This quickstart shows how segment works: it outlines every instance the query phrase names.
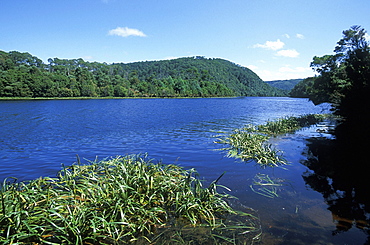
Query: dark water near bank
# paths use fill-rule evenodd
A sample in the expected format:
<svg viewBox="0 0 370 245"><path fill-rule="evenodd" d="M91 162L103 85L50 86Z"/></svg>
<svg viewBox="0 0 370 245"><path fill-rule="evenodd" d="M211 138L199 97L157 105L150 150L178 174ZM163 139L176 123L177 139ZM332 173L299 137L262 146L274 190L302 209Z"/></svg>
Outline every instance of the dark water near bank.
<svg viewBox="0 0 370 245"><path fill-rule="evenodd" d="M88 160L101 159L111 156L148 152L149 157L168 163L175 163L187 168L196 168L205 181L213 181L226 170L226 173L219 183L229 187L242 204L258 211L263 227L263 244L364 244L367 238L366 217L355 218L341 215L331 209L332 205L325 192L317 188L325 176L321 171L318 176L313 162L316 157L309 152L314 146L312 136L316 138L327 135L317 132L315 127L300 131L293 135L287 135L274 139L270 142L285 152L285 156L290 163L286 168L262 169L252 163L246 164L236 160L223 157L225 153L215 150L221 147L213 142L218 135L250 123L261 124L269 120L286 116L295 116L304 114L328 112L329 105L316 106L304 99L280 98L247 98L188 99L136 99L114 100L49 100L27 101L0 101L0 180L12 176L24 181L42 176L53 176L61 168L61 164L69 165L76 161L76 154ZM257 173L267 174L272 178L278 178L286 184L278 189L279 197L272 199L256 194L250 187ZM330 195L342 193L333 191Z"/></svg>

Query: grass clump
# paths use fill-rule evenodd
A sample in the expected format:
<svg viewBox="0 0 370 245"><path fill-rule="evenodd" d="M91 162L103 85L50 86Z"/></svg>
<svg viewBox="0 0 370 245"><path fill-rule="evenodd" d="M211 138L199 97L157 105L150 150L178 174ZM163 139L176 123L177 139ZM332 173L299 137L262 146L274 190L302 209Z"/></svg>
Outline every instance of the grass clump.
<svg viewBox="0 0 370 245"><path fill-rule="evenodd" d="M265 124L256 126L252 125L248 125L241 129L234 130L234 132L225 137L219 139L214 143L218 143L228 145L227 147L220 149L227 151L227 156L241 159L246 162L255 161L262 167L274 167L284 165L288 164L287 163L281 152L268 143L268 138L281 134L290 133L304 127L319 123L328 117L328 115L322 114L308 114L298 117L289 117L283 118L273 121L269 121Z"/></svg>
<svg viewBox="0 0 370 245"><path fill-rule="evenodd" d="M220 138L215 142L227 145L229 146L221 149L227 151L227 156L241 159L246 162L255 161L261 166L270 166L272 167L286 164L285 160L279 152L278 150L274 149L271 145L266 143L269 138L268 136L261 134L254 130L254 129L250 132L251 128L246 129L242 129L236 130L231 134L224 138Z"/></svg>
<svg viewBox="0 0 370 245"><path fill-rule="evenodd" d="M274 121L268 121L266 124L257 126L257 131L261 133L263 133L269 136L273 136L281 134L290 133L305 127L316 124L328 118L328 114L308 114L297 117L292 117L294 116L283 118L281 118Z"/></svg>
<svg viewBox="0 0 370 245"><path fill-rule="evenodd" d="M218 185L216 180L204 189L195 169L185 170L175 165L166 165L153 162L142 156L125 156L84 165L78 164L65 167L58 173L57 178L40 178L29 182L11 183L10 179L4 180L0 192L0 244L127 244L138 243L143 244L154 243L161 240L161 234L170 229L179 234L179 229L197 227L203 227L214 241L230 239L224 237L224 231L230 224L227 217L235 216L239 217L243 216L244 223L231 223L237 227L238 233L256 231L255 217L250 214L234 211L225 200L231 196L217 192Z"/></svg>

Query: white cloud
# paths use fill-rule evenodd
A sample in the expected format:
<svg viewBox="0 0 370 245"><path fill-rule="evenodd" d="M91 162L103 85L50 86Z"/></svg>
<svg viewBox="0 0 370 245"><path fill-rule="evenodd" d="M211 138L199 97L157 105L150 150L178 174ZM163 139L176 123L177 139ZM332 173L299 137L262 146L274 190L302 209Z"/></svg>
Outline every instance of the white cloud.
<svg viewBox="0 0 370 245"><path fill-rule="evenodd" d="M293 68L289 67L282 67L277 70L272 69L270 70L259 70L255 71L260 78L265 81L279 80L294 79L304 78L314 76L313 70L309 68L297 67Z"/></svg>
<svg viewBox="0 0 370 245"><path fill-rule="evenodd" d="M88 56L83 56L82 59L87 60L93 60L93 56L87 55Z"/></svg>
<svg viewBox="0 0 370 245"><path fill-rule="evenodd" d="M292 68L288 66L284 66L279 68L279 72L286 73L305 73L311 71L311 68L307 67L308 68L302 67L298 67Z"/></svg>
<svg viewBox="0 0 370 245"><path fill-rule="evenodd" d="M109 35L112 35L124 37L133 36L146 37L146 36L143 32L139 30L126 27L118 27L114 29L113 29L108 32Z"/></svg>
<svg viewBox="0 0 370 245"><path fill-rule="evenodd" d="M168 56L162 59L165 60L171 60L180 58L181 57L172 56Z"/></svg>
<svg viewBox="0 0 370 245"><path fill-rule="evenodd" d="M283 36L289 39L290 37L290 35L288 34L284 34Z"/></svg>
<svg viewBox="0 0 370 245"><path fill-rule="evenodd" d="M253 71L253 70L257 70L259 68L257 66L253 65L247 65L246 67Z"/></svg>
<svg viewBox="0 0 370 245"><path fill-rule="evenodd" d="M296 34L296 37L300 39L305 39L305 36L302 34Z"/></svg>
<svg viewBox="0 0 370 245"><path fill-rule="evenodd" d="M281 39L277 39L277 41L267 41L263 44L256 44L252 47L257 48L262 48L270 50L278 50L284 47L285 43L279 40Z"/></svg>
<svg viewBox="0 0 370 245"><path fill-rule="evenodd" d="M287 50L282 50L278 51L276 55L278 56L289 57L294 58L299 56L299 52L298 52L294 49L285 49Z"/></svg>
<svg viewBox="0 0 370 245"><path fill-rule="evenodd" d="M370 42L370 36L367 32L365 35L365 37L366 41Z"/></svg>

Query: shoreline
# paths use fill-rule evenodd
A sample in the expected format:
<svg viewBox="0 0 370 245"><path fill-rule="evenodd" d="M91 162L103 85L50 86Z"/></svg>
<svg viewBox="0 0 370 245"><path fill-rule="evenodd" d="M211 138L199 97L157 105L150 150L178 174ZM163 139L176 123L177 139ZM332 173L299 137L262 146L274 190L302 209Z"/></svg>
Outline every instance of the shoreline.
<svg viewBox="0 0 370 245"><path fill-rule="evenodd" d="M217 97L219 96L211 97L147 97L143 96L145 97L0 97L0 101L4 101L25 100L95 100L102 99L100 100L111 99L191 99L212 98L235 98L254 97L271 97L276 98L274 97L285 98L292 98L294 97L284 96L235 96Z"/></svg>

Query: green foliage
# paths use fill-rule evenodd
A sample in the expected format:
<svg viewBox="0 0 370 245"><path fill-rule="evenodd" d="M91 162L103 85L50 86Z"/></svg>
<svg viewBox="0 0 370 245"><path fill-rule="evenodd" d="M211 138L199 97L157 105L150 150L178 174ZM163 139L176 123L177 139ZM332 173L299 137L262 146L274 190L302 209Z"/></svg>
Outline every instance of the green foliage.
<svg viewBox="0 0 370 245"><path fill-rule="evenodd" d="M341 116L348 121L353 120L354 125L362 122L362 126L366 126L365 122L367 121L366 115L370 110L370 103L368 97L370 94L370 48L369 44L366 40L366 31L359 26L353 26L348 30L343 31L343 38L339 40L334 50L335 55L326 55L322 57L314 57L311 67L318 72L320 76L308 79L297 85L291 92L291 96L298 97L308 97L316 104L327 102L332 103L334 107L335 113Z"/></svg>
<svg viewBox="0 0 370 245"><path fill-rule="evenodd" d="M318 77L311 77L304 79L293 87L289 93L289 96L297 98L309 98L310 95L312 95L311 91L312 91L314 83L317 78Z"/></svg>
<svg viewBox="0 0 370 245"><path fill-rule="evenodd" d="M150 244L157 242L163 244L160 237L163 232L169 232L172 228L176 231L183 227L201 227L208 232L208 238L216 242L224 235L223 231L231 225L236 226L227 218L231 216L243 217L243 221L229 239L234 239L242 232L253 232L259 229L256 225L256 218L250 214L234 211L225 200L230 195L217 193L218 179L205 189L193 169L187 171L175 165L156 164L142 156L126 156L84 165L79 164L65 167L59 173L57 178L40 178L29 182L11 183L9 179L4 180L0 190L0 243L5 244L131 244L136 242Z"/></svg>
<svg viewBox="0 0 370 245"><path fill-rule="evenodd" d="M292 117L294 116L283 118L281 118L274 121L268 121L266 124L257 126L257 131L264 134L271 136L288 133L290 133L300 129L300 128L307 127L311 125L316 124L322 121L328 117L328 115L326 114L307 114L297 117Z"/></svg>
<svg viewBox="0 0 370 245"><path fill-rule="evenodd" d="M262 167L274 167L287 164L287 163L280 151L272 147L268 142L269 138L280 134L291 133L303 127L306 127L317 123L325 119L329 115L317 114L308 114L298 117L289 117L267 122L266 124L257 126L249 125L241 129L236 130L231 134L217 140L215 143L225 144L229 146L221 149L227 151L227 156L241 159L246 162L254 161Z"/></svg>
<svg viewBox="0 0 370 245"><path fill-rule="evenodd" d="M265 81L265 82L271 86L275 87L282 90L286 91L288 96L288 92L294 88L297 84L303 80L304 79L291 79L287 80L283 80Z"/></svg>
<svg viewBox="0 0 370 245"><path fill-rule="evenodd" d="M48 59L49 64L44 64L40 59L27 53L12 51L8 53L0 51L0 97L114 97L203 97L226 96L281 96L286 95L282 91L272 87L263 82L257 75L247 68L239 66L228 61L220 59L208 59L201 57L195 57L158 61L110 64L94 62L86 62L82 59Z"/></svg>

